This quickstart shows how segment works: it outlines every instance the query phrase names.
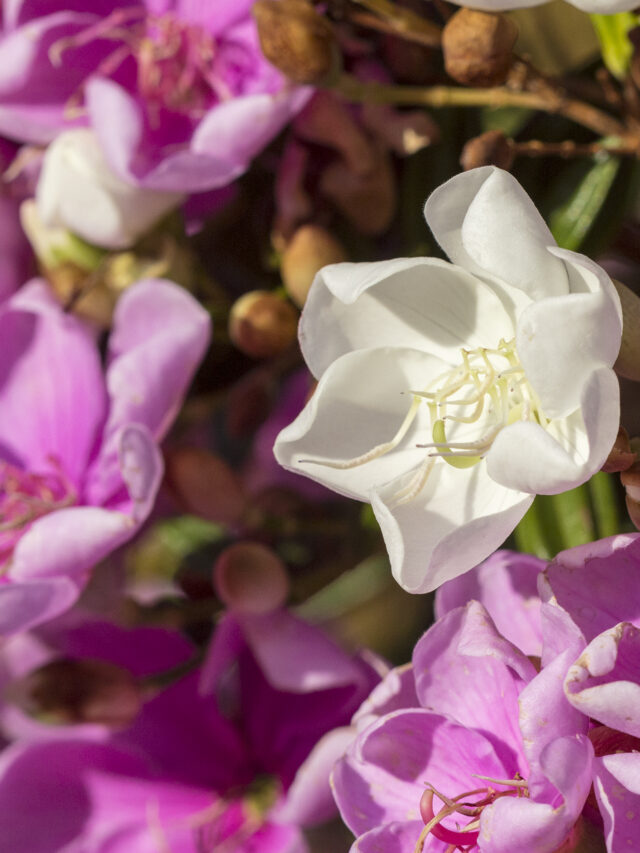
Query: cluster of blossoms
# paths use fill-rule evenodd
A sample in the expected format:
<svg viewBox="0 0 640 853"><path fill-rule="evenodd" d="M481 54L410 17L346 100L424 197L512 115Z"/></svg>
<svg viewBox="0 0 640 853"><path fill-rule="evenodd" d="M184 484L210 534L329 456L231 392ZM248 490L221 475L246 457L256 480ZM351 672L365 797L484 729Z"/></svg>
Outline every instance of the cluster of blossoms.
<svg viewBox="0 0 640 853"><path fill-rule="evenodd" d="M564 551L551 561L499 549L539 496L555 496L584 485L607 464L626 475L627 499L640 510L638 447L620 447L620 372L634 361L631 294L586 256L559 246L521 184L492 161L455 175L429 194L423 215L446 259L418 256L353 264L325 224L342 219L362 239L386 234L397 208L393 155L407 157L439 138L439 128L427 115L344 95L394 91L394 77L357 28L371 27L383 41L407 33L424 47L440 28L402 4L292 0L9 0L0 7L0 218L0 853L334 853L341 844L321 826L340 817L355 837L352 853L619 853L640 848L640 534L623 534ZM417 641L410 664L394 668L346 629L343 609L363 604L372 554L383 544L397 585L410 593L435 592L435 621ZM266 209L285 288L245 292L254 269L239 262L226 289L202 247L213 233L216 252L250 206L233 184L258 158L272 198L256 207L261 232ZM636 156L637 106L626 128L602 111L573 109L594 130ZM601 13L631 9L631 0L579 0L577 7ZM370 504L374 519L334 500L331 492ZM212 353L212 317L229 320ZM512 69L515 34L498 60ZM522 2L473 4L491 11ZM194 379L198 398L184 406Z"/></svg>
<svg viewBox="0 0 640 853"><path fill-rule="evenodd" d="M640 730L638 654L638 589L640 545L637 535L620 536L563 552L550 564L510 552L500 552L463 578L446 583L436 595L437 621L417 643L410 666L391 671L353 719L359 733L334 771L333 782L342 816L358 837L355 850L406 853L417 851L525 851L532 853L600 849L597 839L603 836L608 852L636 849L640 841Z"/></svg>

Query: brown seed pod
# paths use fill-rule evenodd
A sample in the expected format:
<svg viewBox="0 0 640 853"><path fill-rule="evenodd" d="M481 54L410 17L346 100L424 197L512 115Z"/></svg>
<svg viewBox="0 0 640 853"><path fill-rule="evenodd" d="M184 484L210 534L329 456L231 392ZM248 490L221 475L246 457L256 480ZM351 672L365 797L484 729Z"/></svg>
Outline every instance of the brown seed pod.
<svg viewBox="0 0 640 853"><path fill-rule="evenodd" d="M325 82L338 72L340 65L340 57L332 26L327 19L318 14L308 0L258 0L253 4L252 12L256 22L262 50L265 57L294 82L302 84Z"/></svg>
<svg viewBox="0 0 640 853"><path fill-rule="evenodd" d="M323 266L347 260L345 250L335 237L320 225L308 224L297 229L283 253L281 263L281 273L284 286L292 301L301 309L304 304L309 290L316 274Z"/></svg>
<svg viewBox="0 0 640 853"><path fill-rule="evenodd" d="M458 82L470 86L487 87L499 85L505 82L513 61L513 50L518 34L517 26L504 15L463 8L454 14L447 23L442 33L442 46L447 74Z"/></svg>
<svg viewBox="0 0 640 853"><path fill-rule="evenodd" d="M278 295L268 291L256 290L245 294L236 301L232 308L229 320L229 334L234 345L242 352L250 357L260 359L273 357L281 353L293 343L297 336L298 313L292 304Z"/></svg>
<svg viewBox="0 0 640 853"><path fill-rule="evenodd" d="M463 148L460 159L460 164L465 171L482 166L493 165L509 171L515 157L513 141L506 137L500 130L492 130L484 133L468 141Z"/></svg>

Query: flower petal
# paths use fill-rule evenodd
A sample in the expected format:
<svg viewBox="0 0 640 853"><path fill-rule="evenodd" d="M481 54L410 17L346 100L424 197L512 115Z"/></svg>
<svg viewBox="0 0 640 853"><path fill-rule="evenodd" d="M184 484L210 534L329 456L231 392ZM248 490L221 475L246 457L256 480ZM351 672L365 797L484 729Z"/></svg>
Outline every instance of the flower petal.
<svg viewBox="0 0 640 853"><path fill-rule="evenodd" d="M169 281L148 279L138 282L121 297L116 310L113 330L109 343L109 366L107 372L107 386L111 404L101 449L89 473L86 498L92 503L102 504L112 497L120 485L121 428L134 423L146 427L156 441L161 440L176 415L188 386L209 342L210 324L208 315L186 291Z"/></svg>
<svg viewBox="0 0 640 853"><path fill-rule="evenodd" d="M608 853L617 853L617 851L639 849L640 845L640 755L636 753L623 753L596 758L594 762L594 789L603 820Z"/></svg>
<svg viewBox="0 0 640 853"><path fill-rule="evenodd" d="M443 463L435 465L424 488L412 501L398 505L394 503L394 496L417 473L415 469L389 483L383 488L375 488L371 495L371 503L385 540L394 576L403 588L415 593L427 592L436 588L442 583L469 570L501 545L523 516L533 500L531 495L501 486L489 477L483 462L467 469L455 469Z"/></svg>
<svg viewBox="0 0 640 853"><path fill-rule="evenodd" d="M0 585L0 636L7 637L12 634L26 631L37 625L50 620L71 607L79 595L79 588L71 579L64 577L4 584Z"/></svg>
<svg viewBox="0 0 640 853"><path fill-rule="evenodd" d="M554 853L570 833L582 810L591 786L593 749L587 737L583 735L558 738L548 744L541 758L542 768L555 788L562 795L563 802L555 806L545 802L536 802L532 799L508 797L500 799L483 811L479 841L482 850L488 853L511 853L515 850L530 850L539 853Z"/></svg>
<svg viewBox="0 0 640 853"><path fill-rule="evenodd" d="M332 364L322 377L316 390L305 408L295 421L279 434L274 447L275 456L281 465L310 477L343 494L362 500L368 500L371 488L392 478L399 471L408 470L425 457L425 451L415 447L414 436L419 429L428 436L429 415L426 405L420 405L406 438L397 448L377 458L350 468L334 468L311 460L317 460L340 463L365 454L373 448L392 439L400 427L412 404L411 390L421 388L447 368L439 359L417 350L394 348L381 348L347 353Z"/></svg>
<svg viewBox="0 0 640 853"><path fill-rule="evenodd" d="M589 720L571 706L565 695L563 684L566 673L575 655L575 648L569 648L559 655L538 674L523 690L519 699L520 708L519 723L526 757L530 767L530 777L529 782L531 794L538 799L553 800L553 792L549 790L550 784L544 771L542 757L549 743L557 739L578 734L586 734L589 728Z"/></svg>
<svg viewBox="0 0 640 853"><path fill-rule="evenodd" d="M88 570L113 550L132 536L138 527L130 516L96 507L83 506L59 510L35 521L17 543L10 561L8 575L13 580L62 575L68 575L83 584L88 577Z"/></svg>
<svg viewBox="0 0 640 853"><path fill-rule="evenodd" d="M336 761L343 757L349 745L353 740L355 732L351 727L339 727L325 734L315 746L296 774L282 806L277 808L274 818L280 822L294 824L298 826L311 826L330 819L336 814L336 807L329 782L332 769Z"/></svg>
<svg viewBox="0 0 640 853"><path fill-rule="evenodd" d="M521 735L518 725L518 697L522 689L535 675L535 669L528 659L497 632L487 612L481 604L472 600L465 608L456 608L433 625L419 641L414 650L413 663L418 698L422 706L447 716L470 729L480 731L493 743L497 754L513 774L517 770L522 774L526 773L526 764L522 759Z"/></svg>
<svg viewBox="0 0 640 853"><path fill-rule="evenodd" d="M493 166L486 166L456 175L432 193L425 206L425 216L438 242L453 262L476 274L496 277L523 291L533 300L568 293L567 275L562 262L547 251L547 247L557 244L530 198L512 175Z"/></svg>
<svg viewBox="0 0 640 853"><path fill-rule="evenodd" d="M435 601L435 613L437 620L455 608L463 606L472 599L481 602L487 610L501 635L514 644L527 655L541 656L542 634L540 616L541 603L537 590L537 578L546 566L546 562L530 555L503 550L497 552L474 569L440 586L436 592Z"/></svg>
<svg viewBox="0 0 640 853"><path fill-rule="evenodd" d="M603 367L593 372L583 387L581 397L581 409L569 417L551 423L546 430L536 422L520 421L503 428L495 439L486 457L489 476L505 487L535 494L555 494L574 488L587 480L602 467L613 445L619 426L619 390L617 378L610 368Z"/></svg>
<svg viewBox="0 0 640 853"><path fill-rule="evenodd" d="M427 783L451 796L478 787L477 773L500 779L509 771L496 755L491 742L479 732L458 725L446 717L423 709L412 709L391 713L369 727L358 737L343 759L337 763L332 777L336 801L344 820L356 836L385 823L420 820L419 803Z"/></svg>
<svg viewBox="0 0 640 853"><path fill-rule="evenodd" d="M587 718L592 718L612 728L640 738L640 630L629 623L621 623L593 639L568 672L565 681L565 690L568 701Z"/></svg>
<svg viewBox="0 0 640 853"><path fill-rule="evenodd" d="M79 488L105 412L104 382L97 347L87 327L78 319L63 312L59 306L53 304L48 289L40 281L34 281L19 291L0 312L0 337L3 347L3 358L0 367L0 456L35 472L50 470L52 456L69 479Z"/></svg>
<svg viewBox="0 0 640 853"><path fill-rule="evenodd" d="M567 416L579 406L583 387L596 369L603 367L612 367L618 355L622 332L622 322L619 298L609 278L603 270L583 256L574 253L557 250L553 253L564 258L567 264L588 290L540 300L527 307L518 320L516 344L518 354L528 380L540 398L544 413L549 419Z"/></svg>
<svg viewBox="0 0 640 853"><path fill-rule="evenodd" d="M344 263L327 266L318 274L310 291L300 322L300 341L305 360L316 377L320 376L335 359L351 350L385 346L399 346L428 351L452 364L460 363L460 347L496 346L501 338L508 340L514 336L514 322L491 287L460 268L435 258L408 258L374 263Z"/></svg>
<svg viewBox="0 0 640 853"><path fill-rule="evenodd" d="M394 822L378 828L373 829L358 838L352 847L349 853L415 853L417 842L424 825L421 821L408 821L406 822ZM430 838L424 848L425 853L437 853L444 851L451 846L432 837L438 846L432 846Z"/></svg>

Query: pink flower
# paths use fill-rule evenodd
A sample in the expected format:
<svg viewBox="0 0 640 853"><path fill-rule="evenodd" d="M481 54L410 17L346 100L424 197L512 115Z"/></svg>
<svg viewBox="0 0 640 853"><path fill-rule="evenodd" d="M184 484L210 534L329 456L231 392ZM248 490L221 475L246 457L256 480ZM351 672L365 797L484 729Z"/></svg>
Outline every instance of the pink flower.
<svg viewBox="0 0 640 853"><path fill-rule="evenodd" d="M134 534L151 510L164 468L157 445L171 424L209 340L209 316L185 291L168 281L148 280L136 283L122 296L116 311L104 370L93 334L81 321L63 311L40 280L29 283L0 308L0 337L3 342L3 363L0 369L0 603L0 634L12 633L50 618L70 606L85 582L92 566Z"/></svg>
<svg viewBox="0 0 640 853"><path fill-rule="evenodd" d="M123 179L152 189L187 193L207 190L227 184L247 169L252 158L267 144L309 96L306 90L289 88L281 74L263 58L250 11L253 0L217 0L211 3L195 3L190 0L97 0L91 3L48 2L44 5L33 0L19 0L4 11L4 34L0 47L0 132L24 142L48 143L63 127L91 125L113 170Z"/></svg>
<svg viewBox="0 0 640 853"><path fill-rule="evenodd" d="M556 632L565 633L561 641L582 646L579 655L575 654L564 679L565 694L572 706L595 724L589 733L595 748L594 787L604 826L608 853L637 849L640 845L640 536L635 534L612 537L560 553L546 571L541 586L543 596L549 603L544 605L545 618L554 620Z"/></svg>
<svg viewBox="0 0 640 853"><path fill-rule="evenodd" d="M453 610L440 619L415 646L412 668L394 672L384 681L361 711L361 731L333 773L335 795L344 820L358 837L353 852L413 853L418 850L441 853L458 848L486 853L553 853L572 835L591 786L593 748L586 734L589 722L566 701L558 674L568 665L565 654L537 675L528 658L498 633L487 611L476 601Z"/></svg>
<svg viewBox="0 0 640 853"><path fill-rule="evenodd" d="M23 740L6 749L0 761L0 821L11 824L1 841L9 849L56 853L66 847L94 853L155 853L164 849L177 853L307 853L308 849L300 828L328 818L335 811L328 785L330 766L325 748L318 754L315 744L329 740L344 747L344 734L332 735L330 727L345 724L376 679L359 658L350 658L318 631L280 610L248 630L240 645L229 646L229 630L221 625L214 635L212 656L227 658L204 694L199 686L203 676L197 670L152 695L128 728L115 732L96 726L51 727L31 722L31 731L19 720ZM106 661L128 670L134 677L148 679L189 659L189 644L176 633L147 629L127 631L103 622L54 631L48 641L57 654L72 660ZM16 724L16 716L5 713L2 722Z"/></svg>

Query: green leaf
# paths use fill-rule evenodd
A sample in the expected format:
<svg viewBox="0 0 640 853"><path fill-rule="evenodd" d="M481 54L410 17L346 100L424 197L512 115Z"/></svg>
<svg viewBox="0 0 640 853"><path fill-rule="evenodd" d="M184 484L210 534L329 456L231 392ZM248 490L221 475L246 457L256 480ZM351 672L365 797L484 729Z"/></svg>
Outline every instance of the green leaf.
<svg viewBox="0 0 640 853"><path fill-rule="evenodd" d="M537 495L531 507L514 532L516 546L518 550L535 555L543 559L551 559L560 551L593 541L596 535L592 513L589 487L586 484L563 493L555 495Z"/></svg>
<svg viewBox="0 0 640 853"><path fill-rule="evenodd" d="M561 247L572 250L578 250L587 235L606 199L620 167L620 158L611 156L603 152L593 157L593 163L586 173L579 180L577 185L567 200L553 210L549 217L549 223L552 234Z"/></svg>
<svg viewBox="0 0 640 853"><path fill-rule="evenodd" d="M633 50L628 34L629 30L636 26L638 22L638 16L629 11L608 15L591 14L590 18L600 43L603 60L609 71L618 78L623 78L628 71Z"/></svg>

